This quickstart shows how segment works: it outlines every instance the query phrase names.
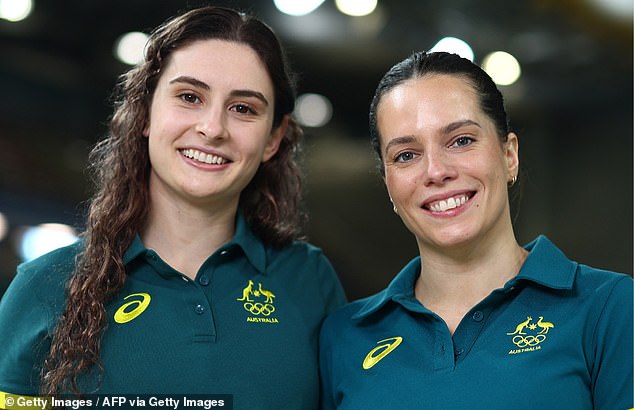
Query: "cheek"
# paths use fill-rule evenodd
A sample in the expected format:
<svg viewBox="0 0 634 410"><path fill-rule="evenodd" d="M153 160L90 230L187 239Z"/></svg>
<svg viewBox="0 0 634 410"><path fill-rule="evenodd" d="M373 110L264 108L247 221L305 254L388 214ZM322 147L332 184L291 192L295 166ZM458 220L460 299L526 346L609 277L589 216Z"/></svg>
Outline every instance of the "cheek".
<svg viewBox="0 0 634 410"><path fill-rule="evenodd" d="M392 199L396 203L401 203L407 200L415 188L415 184L408 178L404 175L396 174L386 169L385 182L388 193Z"/></svg>

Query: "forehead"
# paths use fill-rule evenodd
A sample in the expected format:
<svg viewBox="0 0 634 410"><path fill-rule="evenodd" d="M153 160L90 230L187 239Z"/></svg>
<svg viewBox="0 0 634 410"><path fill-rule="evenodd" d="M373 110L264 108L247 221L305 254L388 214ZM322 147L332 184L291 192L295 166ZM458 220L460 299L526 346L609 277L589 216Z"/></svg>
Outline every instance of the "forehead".
<svg viewBox="0 0 634 410"><path fill-rule="evenodd" d="M272 98L273 92L273 84L266 67L258 55L249 45L231 41L210 39L196 41L174 50L171 54L159 81L169 81L180 76L187 76L195 78L208 84L211 88L222 87L227 87L231 89L253 89L261 92L266 96Z"/></svg>
<svg viewBox="0 0 634 410"><path fill-rule="evenodd" d="M410 110L414 108L431 110L435 109L439 111L474 110L479 111L479 99L475 89L468 79L464 77L446 74L428 74L421 77L410 78L391 89L383 95L378 106L378 111Z"/></svg>
<svg viewBox="0 0 634 410"><path fill-rule="evenodd" d="M391 89L383 95L377 109L378 126L382 135L401 134L413 132L412 128L421 129L432 128L436 129L458 120L470 119L480 123L487 122L486 116L481 109L477 93L469 80L461 76L442 74L430 74L424 76L409 79Z"/></svg>

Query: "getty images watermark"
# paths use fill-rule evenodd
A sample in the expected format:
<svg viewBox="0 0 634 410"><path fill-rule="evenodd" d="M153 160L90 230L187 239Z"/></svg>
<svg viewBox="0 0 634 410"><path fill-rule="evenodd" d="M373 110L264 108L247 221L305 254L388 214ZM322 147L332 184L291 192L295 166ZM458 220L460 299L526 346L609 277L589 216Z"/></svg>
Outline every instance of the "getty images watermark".
<svg viewBox="0 0 634 410"><path fill-rule="evenodd" d="M15 410L45 410L57 408L63 408L76 410L92 408L135 409L171 409L175 410L192 409L208 410L218 408L233 410L233 395L226 394L206 395L197 394L187 395L169 395L165 394L157 395L84 395L80 397L71 396L39 397L0 393L0 409Z"/></svg>

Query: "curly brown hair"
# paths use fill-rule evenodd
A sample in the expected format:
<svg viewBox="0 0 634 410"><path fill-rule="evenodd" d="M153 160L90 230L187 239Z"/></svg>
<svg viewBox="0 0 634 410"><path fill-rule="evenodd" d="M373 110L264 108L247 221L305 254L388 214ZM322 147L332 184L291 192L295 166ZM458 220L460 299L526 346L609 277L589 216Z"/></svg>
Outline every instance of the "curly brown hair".
<svg viewBox="0 0 634 410"><path fill-rule="evenodd" d="M274 86L275 100L273 127L279 127L285 116L289 116L289 125L275 156L261 165L253 179L241 194L240 207L251 229L269 246L281 247L300 237L306 214L301 209L302 176L298 164L302 131L290 116L295 104L295 86L280 42L271 29L258 19L227 8L217 7L203 7L188 11L167 21L156 29L150 37L144 62L122 75L116 89L116 98L108 135L94 147L90 157L96 191L90 202L85 230L82 234L83 250L77 256L75 269L68 282L66 305L52 336L51 347L42 367L41 395L50 395L63 392L80 393L79 376L91 369L104 370L100 359L101 339L107 323L105 305L124 285L127 273L121 259L148 215L150 165L147 140L142 134L148 120L151 101L162 70L173 51L196 41L210 39L219 39L246 44L256 52L266 67Z"/></svg>

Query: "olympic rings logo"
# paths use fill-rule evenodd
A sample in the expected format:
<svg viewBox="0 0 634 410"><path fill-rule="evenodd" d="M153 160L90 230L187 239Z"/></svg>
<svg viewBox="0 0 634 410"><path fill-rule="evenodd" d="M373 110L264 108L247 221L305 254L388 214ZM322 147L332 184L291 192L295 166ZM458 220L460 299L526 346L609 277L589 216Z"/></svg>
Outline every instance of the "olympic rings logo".
<svg viewBox="0 0 634 410"><path fill-rule="evenodd" d="M540 334L536 336L529 335L525 336L517 335L513 337L512 342L520 348L530 347L538 345L546 339L546 335Z"/></svg>
<svg viewBox="0 0 634 410"><path fill-rule="evenodd" d="M257 315L261 314L265 316L268 316L275 311L275 307L271 304L263 304L259 302L253 303L247 301L244 305L244 309L248 311L252 314Z"/></svg>

